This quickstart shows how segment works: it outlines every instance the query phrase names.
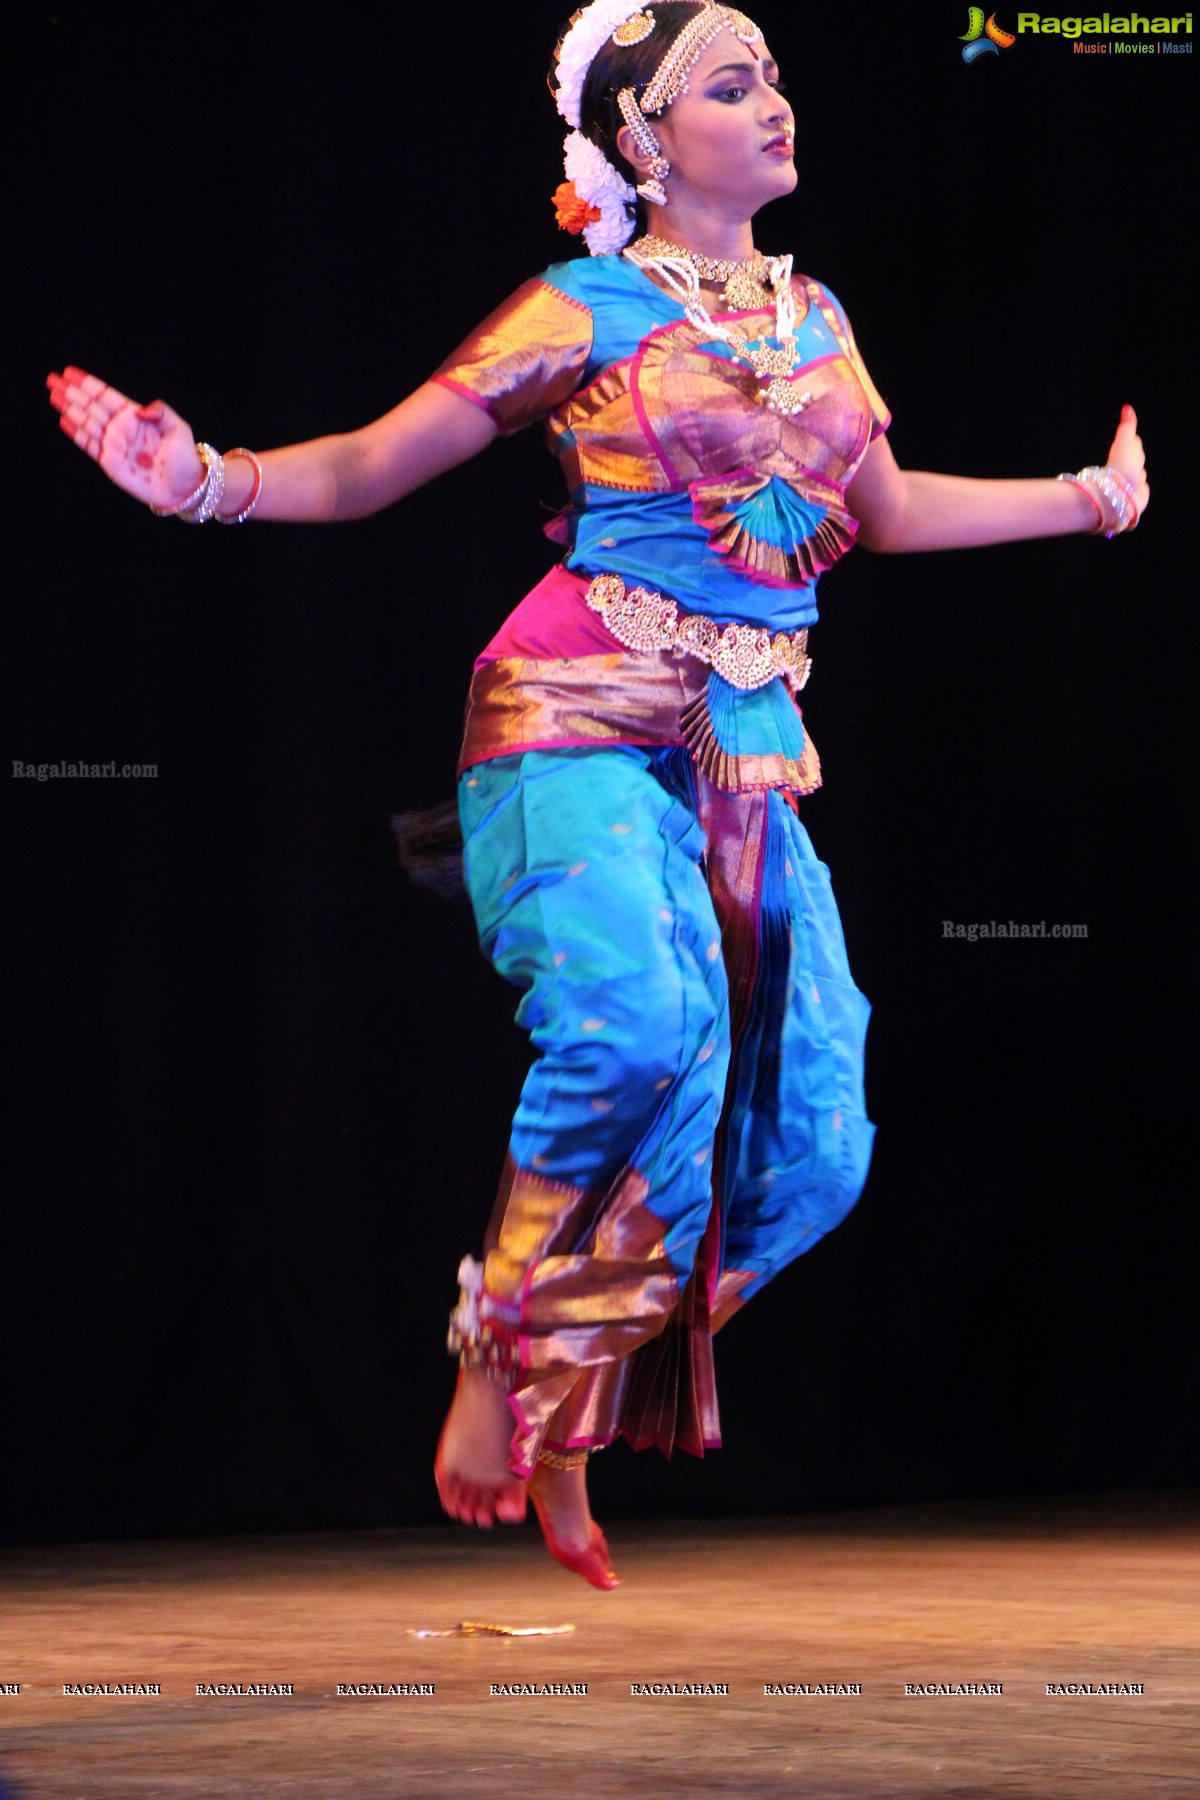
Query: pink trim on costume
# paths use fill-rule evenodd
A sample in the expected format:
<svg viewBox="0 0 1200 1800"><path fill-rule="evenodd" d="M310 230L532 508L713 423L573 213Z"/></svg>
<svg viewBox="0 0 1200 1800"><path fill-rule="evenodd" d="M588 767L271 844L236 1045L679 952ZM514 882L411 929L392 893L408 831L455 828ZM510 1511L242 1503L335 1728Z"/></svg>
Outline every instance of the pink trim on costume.
<svg viewBox="0 0 1200 1800"><path fill-rule="evenodd" d="M637 419L660 464L677 492L685 485L679 473L656 435L641 397L639 381L644 352L640 348L629 364L628 390ZM660 335L659 330L649 336Z"/></svg>
<svg viewBox="0 0 1200 1800"><path fill-rule="evenodd" d="M537 285L548 290L557 298L564 301L582 311L591 315L591 309L589 305L575 296L558 287L554 283L542 278L537 278Z"/></svg>
<svg viewBox="0 0 1200 1800"><path fill-rule="evenodd" d="M839 363L847 361L838 350L833 352L825 352L808 362L797 365L792 379L798 378L801 374L818 368L827 363Z"/></svg>
<svg viewBox="0 0 1200 1800"><path fill-rule="evenodd" d="M775 309L773 303L769 303L763 306L737 311L717 312L710 315L715 319L726 319L739 320L757 315L761 313L767 313L774 316Z"/></svg>
<svg viewBox="0 0 1200 1800"><path fill-rule="evenodd" d="M797 314L796 325L801 325L809 318L811 311L811 298L803 285L797 292L797 284L806 284L807 278L792 271L791 282L793 293L798 300L804 299L804 311ZM775 308L773 300L763 307L748 309L736 312L716 312L711 315L715 319L742 319L764 311L774 315Z"/></svg>
<svg viewBox="0 0 1200 1800"><path fill-rule="evenodd" d="M530 1438L532 1429L520 1401L520 1394L511 1392L507 1397L507 1404L516 1424L521 1441L526 1443ZM535 1470L533 1461L519 1462L515 1468L510 1456L508 1464L509 1472L519 1479L529 1479Z"/></svg>
<svg viewBox="0 0 1200 1800"><path fill-rule="evenodd" d="M518 1330L518 1342L523 1368L532 1367L532 1338L530 1330L532 1306L531 1288L533 1276L538 1264L535 1260L526 1271L522 1279L520 1298L520 1314Z"/></svg>
<svg viewBox="0 0 1200 1800"><path fill-rule="evenodd" d="M527 1270L522 1280L520 1300L520 1318L518 1336L518 1346L521 1370L532 1369L532 1339L529 1330L531 1307L531 1282L537 1266L536 1261ZM519 1392L509 1392L506 1402L516 1422L522 1442L529 1442L532 1429L522 1404ZM510 1458L509 1471L520 1479L530 1479L534 1471L534 1464L528 1461L514 1468Z"/></svg>
<svg viewBox="0 0 1200 1800"><path fill-rule="evenodd" d="M701 476L693 479L688 485L690 492L707 487L720 487L746 479L753 479L765 488L770 479L778 479L795 488L800 478L807 477L819 486L836 494L844 501L844 486L809 465L795 464L795 473L785 477L774 477L751 465L744 465L730 471L722 471L718 474ZM827 512L828 507L823 500L807 502L823 506Z"/></svg>
<svg viewBox="0 0 1200 1800"><path fill-rule="evenodd" d="M637 1451L652 1447L659 1447L659 1440L653 1436L640 1440L635 1440L618 1425L611 1436L570 1436L563 1447L568 1450L577 1448L600 1449L607 1447L618 1437L624 1437L633 1449ZM722 1448L721 1436L703 1438L703 1450L711 1450ZM679 1448L686 1449L686 1445L680 1444Z"/></svg>
<svg viewBox="0 0 1200 1800"><path fill-rule="evenodd" d="M842 481L833 480L829 475L804 464L796 464L795 472L784 478L794 487L804 478L809 478L820 487L831 491L838 496L838 504L844 507L846 484ZM824 505L822 500L813 503Z"/></svg>
<svg viewBox="0 0 1200 1800"><path fill-rule="evenodd" d="M658 1437L653 1435L636 1439L618 1424L609 1436L587 1436L571 1435L562 1447L569 1450L582 1448L591 1450L609 1447L617 1437L623 1437L636 1452L652 1447L661 1448ZM714 1436L704 1436L702 1450L689 1452L702 1456L704 1451L721 1449L723 1445L720 1433ZM515 1394L509 1397L509 1404L512 1408L518 1398ZM528 1429L522 1417L518 1416L523 1429ZM681 1443L678 1448L686 1450L687 1446Z"/></svg>
<svg viewBox="0 0 1200 1800"><path fill-rule="evenodd" d="M662 1448L659 1438L653 1435L642 1437L635 1437L619 1426L616 1435L624 1438L634 1452L640 1452L651 1447ZM671 1444L671 1450L677 1448L701 1458L706 1450L720 1450L723 1446L722 1439L719 1434L712 1437L704 1437L700 1451L693 1450L687 1445L681 1442ZM662 1452L670 1458L670 1450Z"/></svg>
<svg viewBox="0 0 1200 1800"><path fill-rule="evenodd" d="M725 558L730 569L746 576L754 585L778 591L800 592L805 586L811 586L811 582L793 582L784 577L752 567L745 559L734 554L731 546L710 540L708 547L710 551ZM694 523L703 524L697 509L697 502L693 499Z"/></svg>
<svg viewBox="0 0 1200 1800"><path fill-rule="evenodd" d="M745 576L756 586L778 591L785 590L796 593L813 584L790 582L785 578L754 568L742 558L735 555L729 546L709 542L709 549L726 558L730 569Z"/></svg>
<svg viewBox="0 0 1200 1800"><path fill-rule="evenodd" d="M564 738L546 738L539 735L533 743L517 743L479 751L472 755L470 763L461 765L460 774L466 768L501 757L515 755L530 749L538 750L580 748L596 748L597 741L595 737ZM619 740L612 740L613 745L644 747L662 747L663 741L661 737L643 738L622 733Z"/></svg>
<svg viewBox="0 0 1200 1800"><path fill-rule="evenodd" d="M510 657L534 660L568 659L592 655L611 655L620 648L599 617L586 604L587 579L557 564L521 601L473 664L476 670L493 661Z"/></svg>
<svg viewBox="0 0 1200 1800"><path fill-rule="evenodd" d="M726 558L729 568L744 574L757 586L796 592L813 585L813 577L796 581L752 567L728 545L716 542L710 537L708 546L711 551ZM705 529L709 529L700 513L701 499L705 489L710 487L721 488L746 478L761 480L761 472L751 467L743 467L719 476L703 477L688 484L694 522ZM801 465L802 472L810 475L824 487L836 486L829 479ZM857 535L858 521L850 517L843 525L852 539ZM831 509L821 501L812 501L807 504L821 505L827 517ZM838 357L827 360L844 360ZM733 515L732 504L728 510Z"/></svg>
<svg viewBox="0 0 1200 1800"><path fill-rule="evenodd" d="M746 479L753 479L765 486L770 477L764 476L763 472L749 465L744 465L729 471L722 471L718 474L698 477L689 484L689 491L706 486L723 486Z"/></svg>
<svg viewBox="0 0 1200 1800"><path fill-rule="evenodd" d="M889 408L883 421L873 419L870 435L869 442L874 441L876 436L884 434L891 426L893 415Z"/></svg>
<svg viewBox="0 0 1200 1800"><path fill-rule="evenodd" d="M826 363L844 363L848 360L839 352L824 352L807 362L796 365L793 375L788 378L794 380ZM714 360L729 366L738 367L737 360L730 355L722 355L718 347L709 348L705 345L697 345L696 354L708 355Z"/></svg>
<svg viewBox="0 0 1200 1800"><path fill-rule="evenodd" d="M442 374L434 374L429 379L434 382L444 386L470 401L499 423L491 403L462 383L449 376Z"/></svg>

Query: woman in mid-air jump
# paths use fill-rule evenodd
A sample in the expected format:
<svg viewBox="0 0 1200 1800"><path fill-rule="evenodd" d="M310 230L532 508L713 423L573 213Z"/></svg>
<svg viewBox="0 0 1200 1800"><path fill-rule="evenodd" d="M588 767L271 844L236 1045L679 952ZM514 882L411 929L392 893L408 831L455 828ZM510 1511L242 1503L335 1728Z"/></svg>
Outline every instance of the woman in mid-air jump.
<svg viewBox="0 0 1200 1800"><path fill-rule="evenodd" d="M257 455L241 448L221 457L161 401L143 407L76 368L48 380L64 429L122 487L157 511L190 520L347 520L377 512L519 427L544 419L570 498L552 528L563 558L505 622L475 664L459 775L465 870L484 948L522 993L518 1016L538 1050L521 1095L482 1262L464 1258L449 1337L461 1369L435 1462L443 1507L466 1523L516 1522L532 1498L553 1556L600 1587L616 1586L604 1537L587 1507L586 1455L614 1438L699 1452L720 1442L711 1350L713 1332L852 1207L865 1180L874 1129L866 1115L861 1064L869 1006L852 981L829 879L798 819L797 800L820 784L819 763L795 699L807 679L817 577L858 541L879 552L920 551L1134 527L1149 498L1135 415L1125 406L1105 464L1056 478L978 480L899 469L888 444L889 417L834 294L753 245L754 215L797 187L793 114L761 30L741 12L706 0L592 0L563 33L553 79L558 109L570 126L558 222L584 236L590 255L555 264L517 289L412 396L363 429Z"/></svg>

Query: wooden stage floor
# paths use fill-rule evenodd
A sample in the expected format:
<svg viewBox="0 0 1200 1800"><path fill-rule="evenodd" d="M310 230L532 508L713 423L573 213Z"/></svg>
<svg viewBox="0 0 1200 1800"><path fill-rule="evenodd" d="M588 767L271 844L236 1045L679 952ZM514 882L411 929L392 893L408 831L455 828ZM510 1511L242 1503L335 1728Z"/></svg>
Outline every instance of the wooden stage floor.
<svg viewBox="0 0 1200 1800"><path fill-rule="evenodd" d="M403 1795L469 1799L797 1795L816 1800L982 1800L993 1795L1055 1800L1200 1796L1200 1496L1128 1495L1054 1501L908 1507L784 1519L616 1526L609 1534L623 1587L602 1595L550 1563L531 1527L483 1536L447 1530L14 1550L0 1557L0 1795L25 1800L380 1800ZM575 1628L563 1636L415 1638L410 1630L449 1628L462 1620ZM63 1693L89 1683L160 1685L158 1695ZM337 1694L339 1683L434 1689L432 1693ZM237 1683L292 1688L291 1694L196 1693ZM633 1693L634 1684L720 1691ZM492 1691L582 1686L587 1693Z"/></svg>

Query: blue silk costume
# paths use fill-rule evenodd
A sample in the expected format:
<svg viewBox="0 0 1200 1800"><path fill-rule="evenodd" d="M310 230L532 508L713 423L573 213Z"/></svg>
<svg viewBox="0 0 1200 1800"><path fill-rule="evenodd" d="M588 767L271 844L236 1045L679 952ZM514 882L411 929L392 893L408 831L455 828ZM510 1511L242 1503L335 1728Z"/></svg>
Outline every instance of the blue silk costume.
<svg viewBox="0 0 1200 1800"><path fill-rule="evenodd" d="M517 1016L539 1053L524 1085L485 1250L484 1289L518 1359L510 1468L528 1476L539 1451L627 1440L699 1452L720 1442L711 1334L774 1274L845 1217L864 1184L874 1131L865 1111L862 1064L869 1005L852 981L829 877L797 816L795 798L820 784L819 762L784 674L742 688L683 646L632 649L595 605L593 578L604 574L674 601L690 619L791 633L816 621L816 578L854 542L844 489L889 415L863 366L841 306L820 284L797 277L796 410L762 406L755 374L722 342L703 339L661 280L620 255L558 263L519 289L442 366L434 378L487 409L505 433L542 419L568 482L569 505L550 529L566 554L480 655L469 698L459 786L466 876L485 953L522 994ZM774 309L720 317L771 343Z"/></svg>

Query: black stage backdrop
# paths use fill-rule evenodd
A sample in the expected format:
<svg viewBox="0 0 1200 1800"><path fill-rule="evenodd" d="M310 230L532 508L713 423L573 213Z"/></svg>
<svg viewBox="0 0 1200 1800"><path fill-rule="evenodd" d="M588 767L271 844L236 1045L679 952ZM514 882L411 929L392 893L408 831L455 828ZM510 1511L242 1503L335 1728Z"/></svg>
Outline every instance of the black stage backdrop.
<svg viewBox="0 0 1200 1800"><path fill-rule="evenodd" d="M149 518L67 445L43 396L44 372L74 360L143 399L164 394L207 439L265 447L367 422L416 386L481 316L528 275L580 248L552 224L562 133L541 81L560 17L552 5L374 13L322 4L149 9L60 2L10 17L7 394L8 759L155 765L152 779L9 779L10 1148L4 1229L4 1528L16 1540L427 1522L437 1515L430 1460L453 1374L441 1347L459 1256L479 1245L526 1056L508 991L479 958L469 914L409 889L394 868L388 813L448 798L471 659L555 554L539 530L562 496L538 430L505 442L384 516L350 526L191 531ZM836 289L893 414L900 463L982 476L1048 473L1103 459L1123 400L1140 409L1155 499L1137 536L894 559L858 554L827 577L806 708L827 778L801 815L833 871L857 979L873 1003L868 1094L880 1135L858 1210L738 1318L717 1346L726 1449L699 1462L609 1452L594 1469L601 1515L801 1509L932 1497L1190 1485L1198 1479L1194 1057L1194 288L1184 279L1192 224L1195 56L1086 54L1046 34L964 64L965 6L769 9L764 20L799 119L801 190L761 218L757 236ZM1084 924L1081 940L947 939L943 923Z"/></svg>

